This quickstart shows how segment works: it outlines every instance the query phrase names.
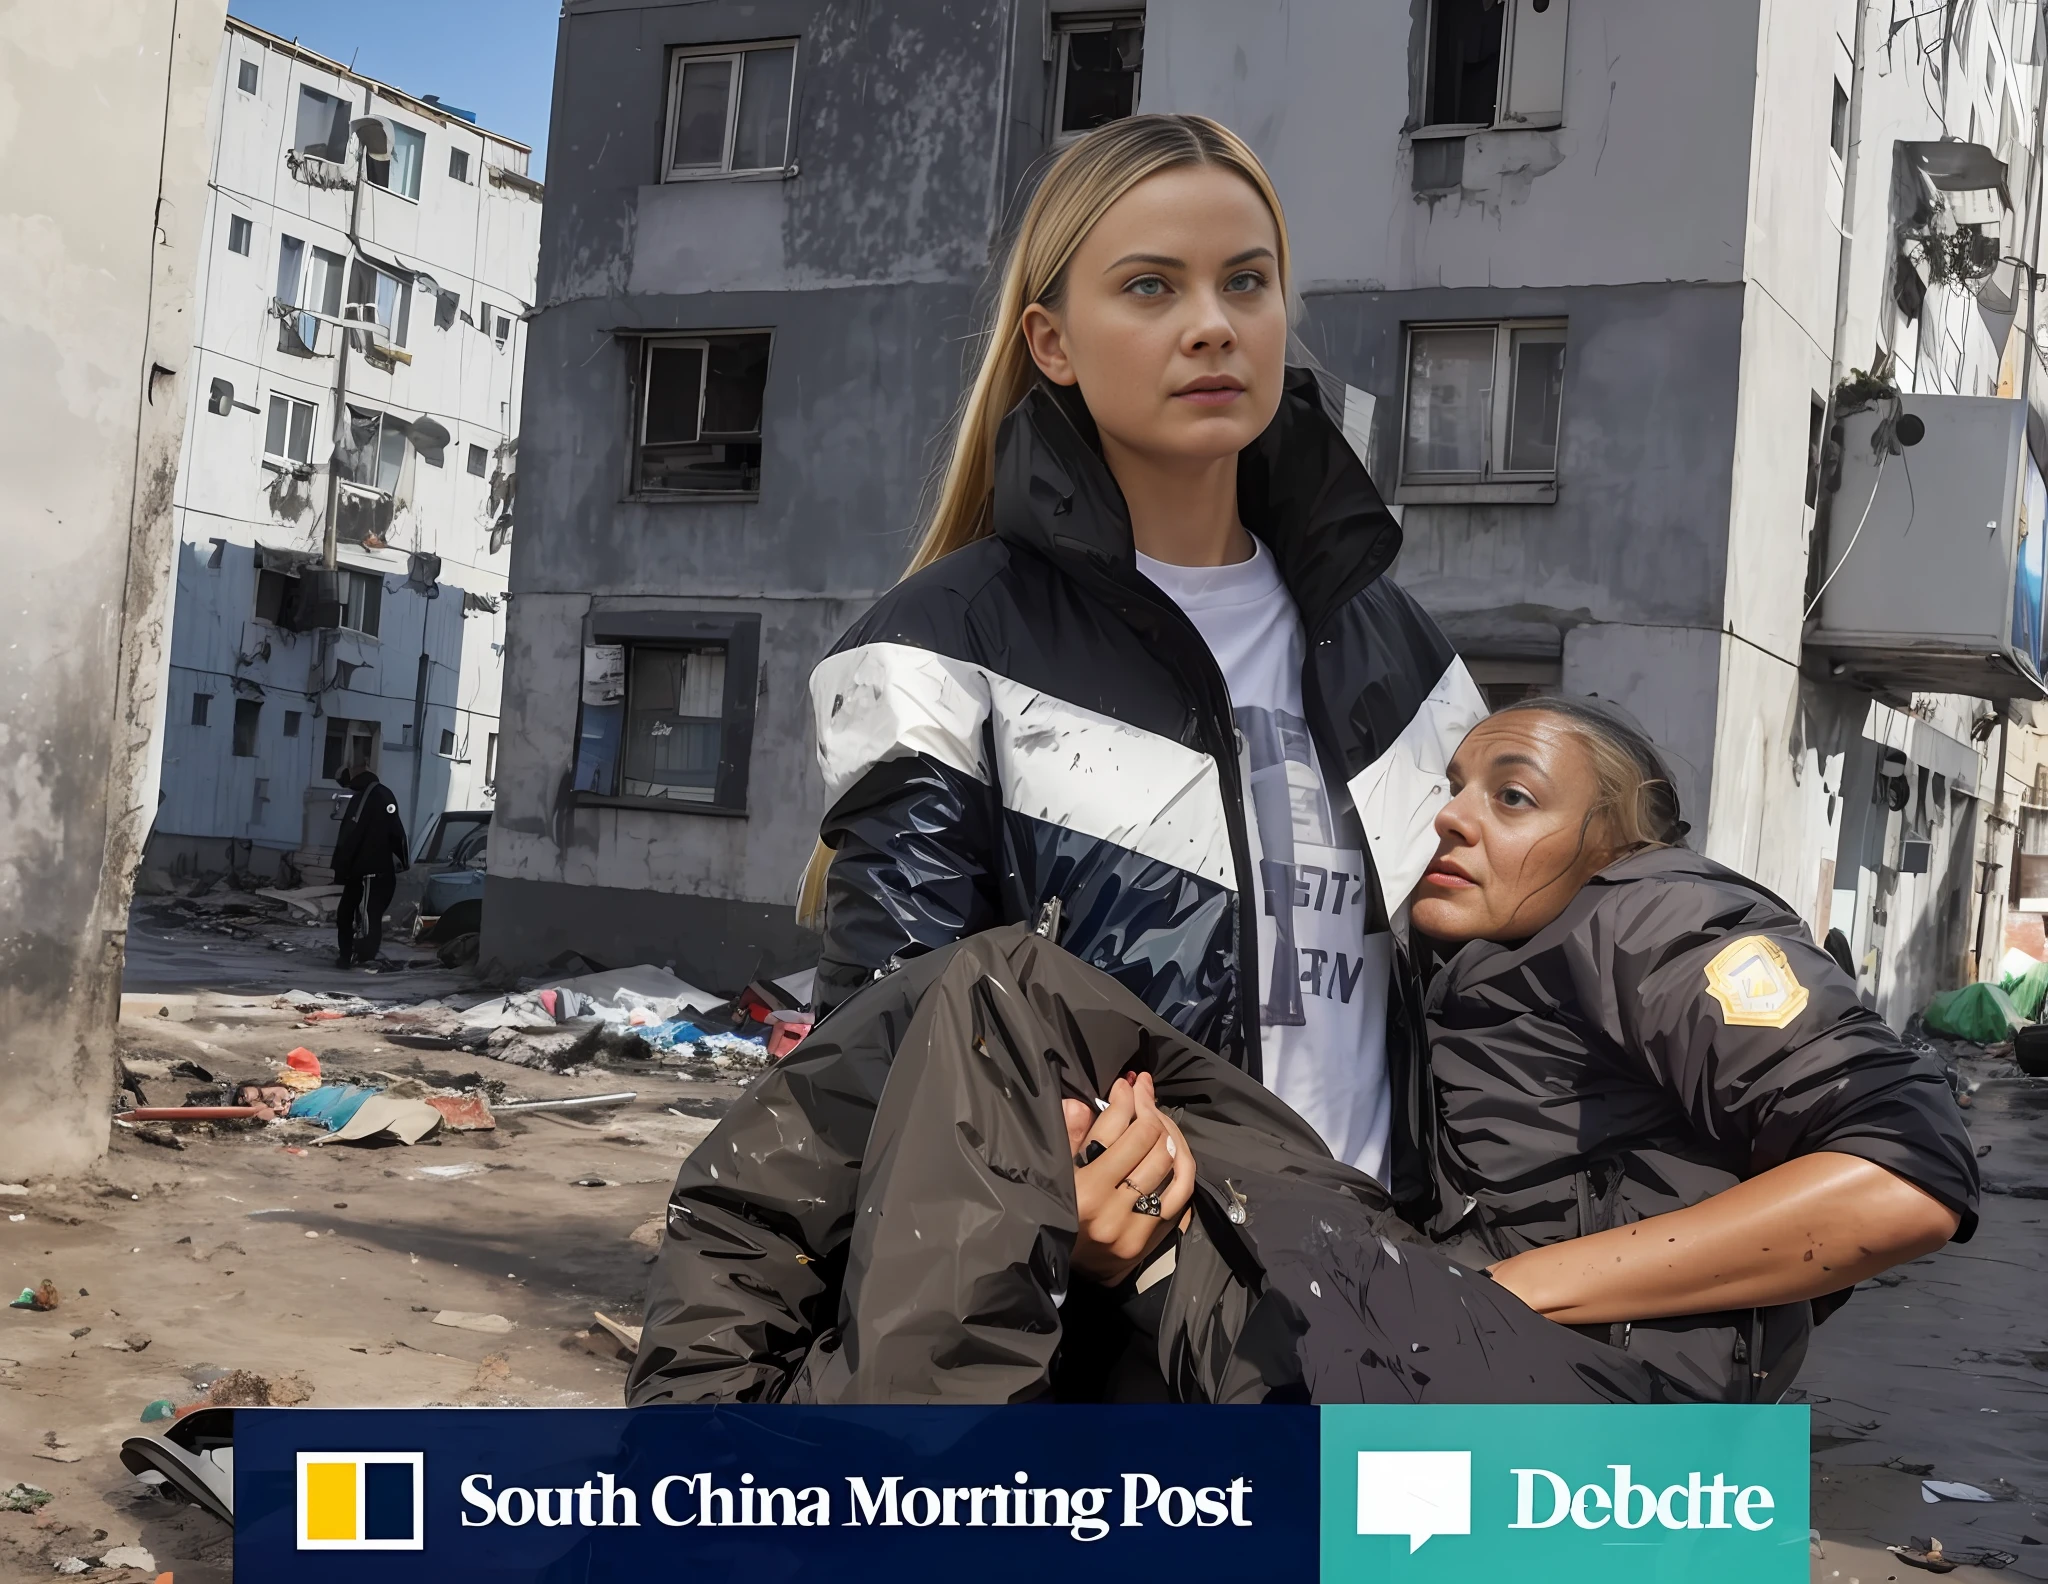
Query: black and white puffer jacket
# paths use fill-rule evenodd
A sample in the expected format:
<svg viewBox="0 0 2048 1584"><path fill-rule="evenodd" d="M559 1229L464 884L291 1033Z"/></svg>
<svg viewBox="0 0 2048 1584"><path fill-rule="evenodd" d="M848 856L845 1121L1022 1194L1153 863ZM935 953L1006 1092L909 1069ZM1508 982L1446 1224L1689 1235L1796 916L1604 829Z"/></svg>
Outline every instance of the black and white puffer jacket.
<svg viewBox="0 0 2048 1584"><path fill-rule="evenodd" d="M1037 921L1047 901L1061 902L1060 945L1115 978L1170 1024L1259 1078L1258 909L1271 886L1244 814L1245 751L1220 669L1184 613L1137 570L1127 509L1079 402L1042 384L1007 415L998 440L992 533L919 571L883 597L816 669L811 686L827 804L821 839L833 850L816 1005L828 1012L890 964L1002 924ZM1378 891L1377 928L1385 929L1431 857L1447 759L1485 705L1464 666L1426 613L1387 576L1401 532L1324 401L1314 373L1291 369L1278 415L1239 461L1240 518L1271 552L1301 614L1308 643L1302 694L1324 773L1345 782L1361 824ZM1404 1205L1430 1188L1414 1154L1427 1078L1418 984L1400 967L1390 997L1389 1059L1395 1113L1394 1194Z"/></svg>

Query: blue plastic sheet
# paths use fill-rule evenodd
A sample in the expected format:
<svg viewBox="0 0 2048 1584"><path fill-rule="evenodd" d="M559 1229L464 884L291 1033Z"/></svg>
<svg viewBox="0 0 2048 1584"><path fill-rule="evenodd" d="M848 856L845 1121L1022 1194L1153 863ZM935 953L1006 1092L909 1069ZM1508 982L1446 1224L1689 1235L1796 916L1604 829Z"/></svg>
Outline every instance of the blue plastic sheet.
<svg viewBox="0 0 2048 1584"><path fill-rule="evenodd" d="M331 1132L345 1127L365 1101L379 1091L374 1087L341 1084L324 1086L304 1094L294 1101L288 1113L290 1117L317 1122Z"/></svg>

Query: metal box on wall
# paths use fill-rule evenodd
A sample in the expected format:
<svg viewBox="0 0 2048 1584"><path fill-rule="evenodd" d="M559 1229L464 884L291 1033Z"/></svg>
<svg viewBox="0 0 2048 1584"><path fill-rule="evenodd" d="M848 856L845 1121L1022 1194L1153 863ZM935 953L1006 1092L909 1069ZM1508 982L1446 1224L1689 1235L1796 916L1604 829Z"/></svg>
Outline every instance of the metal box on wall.
<svg viewBox="0 0 2048 1584"><path fill-rule="evenodd" d="M2042 476L2026 449L2026 403L2013 398L1910 394L1844 416L1840 486L1834 496L1819 624L1806 638L1807 649L1824 657L1832 674L1888 693L1943 692L1994 700L2048 697L2042 678Z"/></svg>

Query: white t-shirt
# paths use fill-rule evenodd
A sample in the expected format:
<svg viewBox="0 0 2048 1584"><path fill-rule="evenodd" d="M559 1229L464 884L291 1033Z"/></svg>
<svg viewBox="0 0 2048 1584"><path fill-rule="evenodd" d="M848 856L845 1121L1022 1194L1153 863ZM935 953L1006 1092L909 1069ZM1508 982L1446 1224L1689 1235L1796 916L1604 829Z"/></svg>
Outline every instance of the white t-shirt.
<svg viewBox="0 0 2048 1584"><path fill-rule="evenodd" d="M1342 779L1325 779L1305 721L1301 681L1307 641L1300 615L1268 551L1255 539L1252 559L1223 567L1188 567L1137 556L1138 569L1182 609L1206 642L1225 679L1236 720L1254 878L1259 890L1259 962L1242 965L1261 990L1260 1039L1266 1085L1316 1129L1335 1157L1377 1177L1383 1170L1392 1118L1386 1059L1386 1016L1393 938L1382 930L1367 934L1376 917L1362 837Z"/></svg>

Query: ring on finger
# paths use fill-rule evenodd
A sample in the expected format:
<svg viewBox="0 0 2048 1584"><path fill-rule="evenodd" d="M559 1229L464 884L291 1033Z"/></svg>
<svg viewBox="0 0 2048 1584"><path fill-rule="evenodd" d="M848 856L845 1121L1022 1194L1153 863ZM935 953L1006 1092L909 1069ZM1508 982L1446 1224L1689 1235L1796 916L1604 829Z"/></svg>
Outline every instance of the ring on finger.
<svg viewBox="0 0 2048 1584"><path fill-rule="evenodd" d="M1139 1193L1133 1204L1134 1213L1157 1218L1162 1215L1162 1205L1160 1195L1155 1192Z"/></svg>

